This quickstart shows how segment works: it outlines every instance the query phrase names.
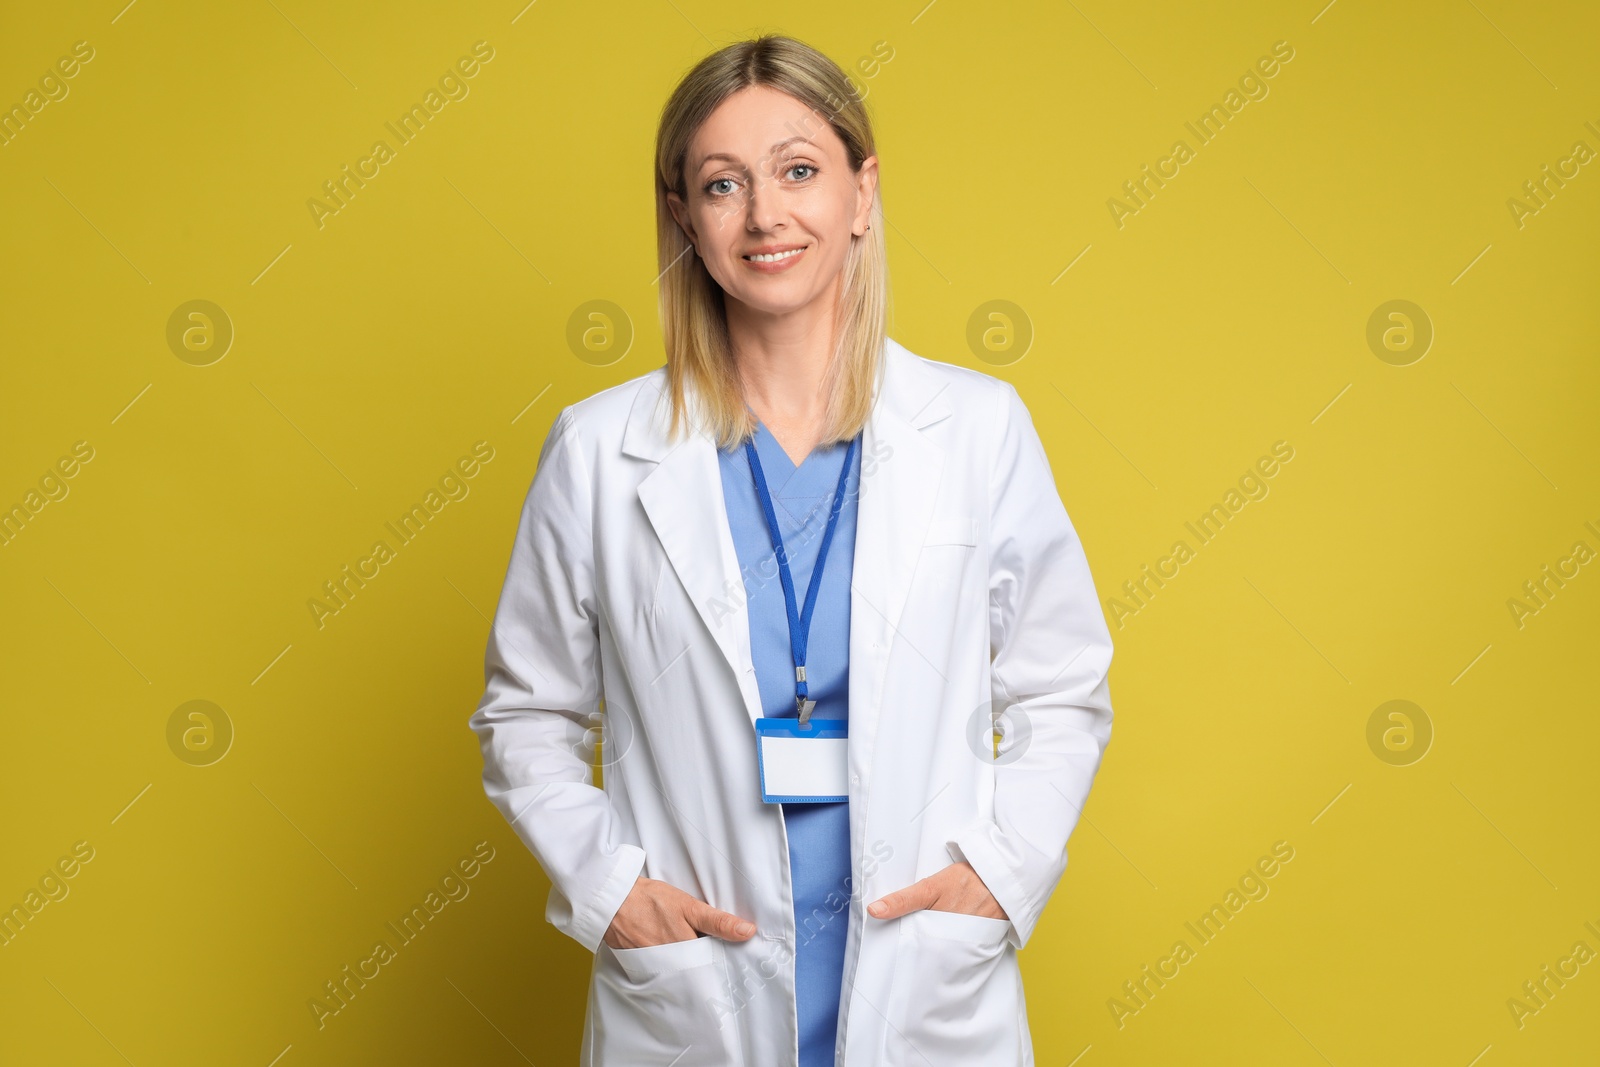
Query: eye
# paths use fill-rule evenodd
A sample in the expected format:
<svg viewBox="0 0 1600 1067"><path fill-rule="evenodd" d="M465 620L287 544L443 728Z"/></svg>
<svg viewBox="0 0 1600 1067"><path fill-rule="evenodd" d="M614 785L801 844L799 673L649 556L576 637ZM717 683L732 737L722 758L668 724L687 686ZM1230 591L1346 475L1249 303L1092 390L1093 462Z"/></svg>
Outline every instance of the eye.
<svg viewBox="0 0 1600 1067"><path fill-rule="evenodd" d="M790 166L789 174L798 169L811 172L799 180L808 180L817 173L817 168L809 163L795 163Z"/></svg>
<svg viewBox="0 0 1600 1067"><path fill-rule="evenodd" d="M734 179L726 178L719 178L711 181L704 187L704 191L712 197L729 195L733 191L731 188L724 190L720 190L715 187L725 184L732 185Z"/></svg>

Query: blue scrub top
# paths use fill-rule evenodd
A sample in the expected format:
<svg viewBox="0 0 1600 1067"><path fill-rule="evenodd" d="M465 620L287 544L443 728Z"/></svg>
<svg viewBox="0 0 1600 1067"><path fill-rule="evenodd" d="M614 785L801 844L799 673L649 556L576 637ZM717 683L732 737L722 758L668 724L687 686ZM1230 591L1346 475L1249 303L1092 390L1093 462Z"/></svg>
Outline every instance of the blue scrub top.
<svg viewBox="0 0 1600 1067"><path fill-rule="evenodd" d="M787 835L797 937L795 965L800 1067L833 1067L851 892L849 803L781 804ZM724 497L747 597L752 655L765 716L795 717L794 668L784 595L771 538L742 443L719 453ZM796 467L769 430L758 419L754 440L784 542L799 611L803 606L849 443L819 445ZM814 607L807 647L807 683L813 718L847 719L850 595L860 483L859 444Z"/></svg>

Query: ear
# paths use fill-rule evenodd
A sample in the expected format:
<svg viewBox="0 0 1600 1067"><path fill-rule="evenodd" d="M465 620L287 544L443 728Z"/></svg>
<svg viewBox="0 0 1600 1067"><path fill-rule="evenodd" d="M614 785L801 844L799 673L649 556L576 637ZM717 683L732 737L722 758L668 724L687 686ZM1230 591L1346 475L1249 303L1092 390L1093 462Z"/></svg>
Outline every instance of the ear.
<svg viewBox="0 0 1600 1067"><path fill-rule="evenodd" d="M686 206L676 191L669 191L667 195L668 206L676 222L684 232L688 240L698 248L698 243Z"/></svg>
<svg viewBox="0 0 1600 1067"><path fill-rule="evenodd" d="M852 231L857 237L865 234L872 220L872 208L876 194L878 182L878 158L874 155L866 158L857 172L857 210L852 226Z"/></svg>

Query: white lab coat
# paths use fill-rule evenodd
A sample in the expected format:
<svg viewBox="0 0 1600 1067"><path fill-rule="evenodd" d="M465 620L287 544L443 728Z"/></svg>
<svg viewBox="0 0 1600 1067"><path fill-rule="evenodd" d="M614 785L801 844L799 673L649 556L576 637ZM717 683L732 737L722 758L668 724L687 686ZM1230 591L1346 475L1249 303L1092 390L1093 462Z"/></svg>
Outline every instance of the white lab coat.
<svg viewBox="0 0 1600 1067"><path fill-rule="evenodd" d="M851 885L796 930L782 807L760 801L753 721L762 715L738 559L727 521L715 442L704 432L672 445L665 437L664 367L563 408L548 434L520 519L486 654L486 690L469 723L482 742L485 790L551 879L546 919L594 953L581 1064L599 1067L796 1064L795 942L824 922L848 922L836 1060L841 1066L1032 1065L1033 1057L1018 959L1066 865L1065 847L1110 739L1110 639L1085 558L1029 414L1012 385L977 371L921 358L890 340L864 446L851 598L849 734ZM601 940L639 874L664 881L758 926L744 943L706 938L614 951ZM879 921L864 906L962 859L971 863L1010 920L931 910ZM989 756L991 710L1003 714L1000 757ZM602 735L603 790L592 785L593 742Z"/></svg>

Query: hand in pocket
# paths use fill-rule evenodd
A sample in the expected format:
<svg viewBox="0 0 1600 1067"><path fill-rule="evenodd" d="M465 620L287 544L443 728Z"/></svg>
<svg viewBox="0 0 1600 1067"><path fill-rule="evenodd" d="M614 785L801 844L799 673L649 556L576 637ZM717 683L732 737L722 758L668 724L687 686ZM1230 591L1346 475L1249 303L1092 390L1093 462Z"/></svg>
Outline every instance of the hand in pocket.
<svg viewBox="0 0 1600 1067"><path fill-rule="evenodd" d="M963 861L954 863L908 887L886 895L868 907L868 913L879 919L893 919L910 912L924 909L959 913L1006 920L1010 918L970 864Z"/></svg>
<svg viewBox="0 0 1600 1067"><path fill-rule="evenodd" d="M603 939L612 949L639 948L690 940L702 933L728 941L747 941L756 931L754 924L735 915L719 910L666 882L640 876L615 915Z"/></svg>

